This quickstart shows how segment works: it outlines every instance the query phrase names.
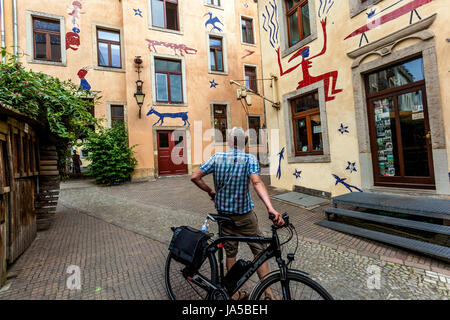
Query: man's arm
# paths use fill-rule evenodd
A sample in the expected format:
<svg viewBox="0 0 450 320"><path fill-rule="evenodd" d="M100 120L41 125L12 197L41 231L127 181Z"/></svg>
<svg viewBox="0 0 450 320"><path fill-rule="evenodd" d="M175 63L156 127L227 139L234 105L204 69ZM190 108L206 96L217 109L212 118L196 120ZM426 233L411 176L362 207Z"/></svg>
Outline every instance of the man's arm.
<svg viewBox="0 0 450 320"><path fill-rule="evenodd" d="M265 205L267 209L269 214L273 214L275 217L273 220L274 223L279 226L284 225L284 221L281 214L273 208L269 195L265 186L259 174L252 174L251 176L250 174L250 179L256 192Z"/></svg>
<svg viewBox="0 0 450 320"><path fill-rule="evenodd" d="M208 194L211 198L211 200L214 200L216 192L210 188L203 180L202 178L207 175L201 170L199 168L197 171L193 173L191 177L191 181L195 184L202 190L208 193Z"/></svg>

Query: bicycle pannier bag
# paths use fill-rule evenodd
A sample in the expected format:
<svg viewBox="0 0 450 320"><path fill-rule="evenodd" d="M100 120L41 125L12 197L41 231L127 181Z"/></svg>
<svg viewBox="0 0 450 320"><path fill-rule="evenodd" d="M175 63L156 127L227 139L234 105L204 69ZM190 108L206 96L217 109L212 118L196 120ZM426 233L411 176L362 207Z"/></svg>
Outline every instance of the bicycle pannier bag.
<svg viewBox="0 0 450 320"><path fill-rule="evenodd" d="M208 245L207 241L210 237L209 235L199 230L186 226L182 226L175 229L169 248L173 258L177 261L189 267L197 269L201 266L206 256L204 251Z"/></svg>

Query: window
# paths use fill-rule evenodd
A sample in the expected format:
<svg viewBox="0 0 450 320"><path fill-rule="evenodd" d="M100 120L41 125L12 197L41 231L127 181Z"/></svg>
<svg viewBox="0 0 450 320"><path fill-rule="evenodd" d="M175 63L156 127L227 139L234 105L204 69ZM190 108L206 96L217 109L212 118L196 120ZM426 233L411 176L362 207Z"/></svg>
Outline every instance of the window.
<svg viewBox="0 0 450 320"><path fill-rule="evenodd" d="M33 18L33 37L34 57L36 60L40 60L57 62L61 62L61 44L60 23L59 21L42 19L40 18Z"/></svg>
<svg viewBox="0 0 450 320"><path fill-rule="evenodd" d="M207 4L220 7L220 0L207 0Z"/></svg>
<svg viewBox="0 0 450 320"><path fill-rule="evenodd" d="M223 53L222 38L218 37L210 37L209 39L210 51L210 65L211 71L219 71L223 72L224 71L223 58Z"/></svg>
<svg viewBox="0 0 450 320"><path fill-rule="evenodd" d="M249 145L259 145L260 141L260 128L261 130L260 117L258 116L248 116L249 137Z"/></svg>
<svg viewBox="0 0 450 320"><path fill-rule="evenodd" d="M253 20L247 18L243 18L241 19L242 37L242 41L245 43L249 44L253 44L255 43L254 39L253 26Z"/></svg>
<svg viewBox="0 0 450 320"><path fill-rule="evenodd" d="M121 68L121 53L120 32L116 31L102 29L98 28L97 31L98 60L98 65L104 67L117 68Z"/></svg>
<svg viewBox="0 0 450 320"><path fill-rule="evenodd" d="M124 109L123 105L112 105L110 106L111 114L111 126L113 127L116 125L120 124L124 124Z"/></svg>
<svg viewBox="0 0 450 320"><path fill-rule="evenodd" d="M246 87L250 89L254 92L257 92L257 86L256 67L250 66L245 66L245 83Z"/></svg>
<svg viewBox="0 0 450 320"><path fill-rule="evenodd" d="M177 0L151 0L152 20L152 26L157 27L174 30L179 30L178 15L178 5Z"/></svg>
<svg viewBox="0 0 450 320"><path fill-rule="evenodd" d="M155 72L156 94L156 102L183 103L183 87L181 63L180 61L160 59L155 59Z"/></svg>
<svg viewBox="0 0 450 320"><path fill-rule="evenodd" d="M295 152L296 156L316 154L323 154L322 133L319 104L318 91L305 95L291 100L291 107L294 135Z"/></svg>
<svg viewBox="0 0 450 320"><path fill-rule="evenodd" d="M225 105L220 105L214 104L213 106L214 126L215 130L216 128L215 137L215 142L222 143L222 142L226 142L227 134L227 106Z"/></svg>
<svg viewBox="0 0 450 320"><path fill-rule="evenodd" d="M307 37L311 34L311 30L309 14L309 6L307 0L287 0L286 5L288 32L289 46L292 46Z"/></svg>

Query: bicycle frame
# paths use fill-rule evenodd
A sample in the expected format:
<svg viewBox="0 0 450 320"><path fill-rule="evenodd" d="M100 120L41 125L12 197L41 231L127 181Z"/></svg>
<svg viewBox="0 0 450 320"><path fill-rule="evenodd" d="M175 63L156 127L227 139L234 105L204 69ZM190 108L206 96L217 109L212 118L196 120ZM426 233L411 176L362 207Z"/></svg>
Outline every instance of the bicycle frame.
<svg viewBox="0 0 450 320"><path fill-rule="evenodd" d="M213 254L214 258L211 262L216 271L219 267L219 279L213 279L209 280L197 272L191 277L187 277L188 280L193 282L206 291L215 290L225 291L229 297L233 296L239 289L257 270L265 262L274 257L275 257L281 272L281 284L284 299L290 299L290 293L288 289L288 281L286 277L288 268L281 256L281 249L276 227L272 225L272 238L258 237L234 236L222 236L221 231L221 225L219 222L219 237L215 240L207 247L206 251ZM236 283L235 288L230 292L227 291L224 286L224 266L223 243L225 241L250 242L269 243L268 247L252 261L251 266L241 277ZM215 254L218 250L219 254L219 266ZM214 285L211 280L218 280L219 286Z"/></svg>

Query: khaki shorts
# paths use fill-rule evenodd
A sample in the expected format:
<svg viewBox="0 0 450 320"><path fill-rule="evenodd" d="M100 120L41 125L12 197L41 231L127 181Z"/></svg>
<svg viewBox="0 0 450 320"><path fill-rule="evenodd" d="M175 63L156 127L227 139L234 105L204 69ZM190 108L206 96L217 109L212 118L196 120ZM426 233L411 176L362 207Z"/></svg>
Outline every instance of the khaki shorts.
<svg viewBox="0 0 450 320"><path fill-rule="evenodd" d="M222 236L243 236L264 237L258 226L258 220L255 212L251 210L248 214L240 215L228 216L233 220L234 224L228 223L224 223L222 227ZM239 242L235 241L225 241L224 246L226 253L227 258L233 258L237 256L238 250ZM254 256L265 250L267 244L263 243L247 242Z"/></svg>

